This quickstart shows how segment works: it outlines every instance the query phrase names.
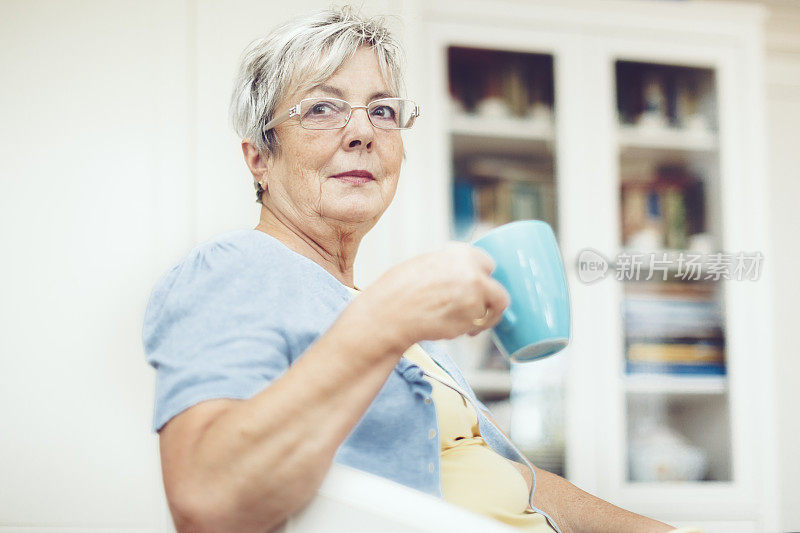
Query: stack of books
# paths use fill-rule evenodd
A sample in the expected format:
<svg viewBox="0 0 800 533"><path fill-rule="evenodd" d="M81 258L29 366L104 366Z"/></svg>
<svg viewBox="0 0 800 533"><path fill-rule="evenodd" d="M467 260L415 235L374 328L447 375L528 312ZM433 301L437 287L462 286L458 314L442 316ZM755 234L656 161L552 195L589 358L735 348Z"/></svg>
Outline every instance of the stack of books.
<svg viewBox="0 0 800 533"><path fill-rule="evenodd" d="M626 293L623 312L626 331L626 372L633 374L646 373L706 375L725 375L723 313L720 305L706 284L680 283L650 283L634 282Z"/></svg>
<svg viewBox="0 0 800 533"><path fill-rule="evenodd" d="M551 169L534 168L533 164L495 157L479 157L472 160L455 180L453 188L454 232L458 238L466 236L471 228L480 222L495 226L516 220L544 220L556 229L556 192Z"/></svg>
<svg viewBox="0 0 800 533"><path fill-rule="evenodd" d="M705 198L703 182L690 174L684 168L667 166L656 169L650 173L646 171L631 175L624 175L621 185L621 211L623 242L626 246L636 242L636 235L643 231L653 230L660 235L659 245L672 249L683 249L687 247L689 235L705 231Z"/></svg>

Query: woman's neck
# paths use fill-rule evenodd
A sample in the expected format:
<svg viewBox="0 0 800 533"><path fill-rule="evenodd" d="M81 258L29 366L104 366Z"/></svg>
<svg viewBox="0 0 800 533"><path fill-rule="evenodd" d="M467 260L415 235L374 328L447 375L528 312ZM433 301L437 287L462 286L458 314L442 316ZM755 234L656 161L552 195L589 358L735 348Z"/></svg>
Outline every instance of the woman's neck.
<svg viewBox="0 0 800 533"><path fill-rule="evenodd" d="M277 239L295 252L308 258L321 266L344 285L353 288L353 266L360 241L363 235L359 234L340 232L329 226L325 226L326 231L321 231L317 228L309 230L266 207L262 206L259 224L254 229L262 231Z"/></svg>

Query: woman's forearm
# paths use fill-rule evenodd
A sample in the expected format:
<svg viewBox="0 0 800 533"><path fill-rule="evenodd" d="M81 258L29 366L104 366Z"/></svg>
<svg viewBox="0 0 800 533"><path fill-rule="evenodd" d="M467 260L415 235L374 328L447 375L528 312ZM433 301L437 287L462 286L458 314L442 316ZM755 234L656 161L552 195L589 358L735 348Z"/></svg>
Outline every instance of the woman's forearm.
<svg viewBox="0 0 800 533"><path fill-rule="evenodd" d="M534 505L549 514L564 533L573 532L602 532L613 531L621 533L658 533L672 531L674 528L666 524L623 509L583 491L563 478L535 467L536 483L533 499Z"/></svg>
<svg viewBox="0 0 800 533"><path fill-rule="evenodd" d="M194 517L199 531L266 531L279 524L303 507L314 495L329 469L337 449L358 422L380 390L407 346L403 340L388 336L390 328L379 327L378 316L356 305L357 298L330 328L278 379L257 395L234 406L213 421L198 442L193 455L194 474L192 481L194 486L204 488L195 494Z"/></svg>
<svg viewBox="0 0 800 533"><path fill-rule="evenodd" d="M535 471L536 483L532 501L537 508L547 513L556 523L563 533L574 532L596 532L601 533L609 531L639 533L657 533L671 531L675 529L668 525L623 509L583 491L562 477L538 468L532 465ZM524 477L530 492L533 480L529 468L515 461L510 461ZM484 411L485 416L510 440L489 412Z"/></svg>

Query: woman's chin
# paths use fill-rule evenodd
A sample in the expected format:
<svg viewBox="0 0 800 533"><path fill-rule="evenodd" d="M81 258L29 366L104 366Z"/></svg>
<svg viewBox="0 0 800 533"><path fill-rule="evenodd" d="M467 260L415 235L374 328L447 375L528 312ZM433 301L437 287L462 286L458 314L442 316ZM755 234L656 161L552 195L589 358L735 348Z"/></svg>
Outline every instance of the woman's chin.
<svg viewBox="0 0 800 533"><path fill-rule="evenodd" d="M328 218L342 222L342 223L355 224L374 222L375 218L382 212L381 206L375 205L371 202L367 201L344 201L344 200L331 205L327 205L324 211Z"/></svg>

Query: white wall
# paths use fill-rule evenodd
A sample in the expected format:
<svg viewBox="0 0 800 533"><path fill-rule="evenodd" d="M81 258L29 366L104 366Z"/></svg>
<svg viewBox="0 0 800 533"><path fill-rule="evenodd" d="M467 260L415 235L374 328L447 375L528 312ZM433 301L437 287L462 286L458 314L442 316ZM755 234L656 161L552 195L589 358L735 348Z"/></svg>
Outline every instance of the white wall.
<svg viewBox="0 0 800 533"><path fill-rule="evenodd" d="M800 249L798 237L800 226L800 153L798 149L800 145L800 2L784 2L771 5L772 13L768 20L766 73L769 176L768 181L772 200L771 225L774 277L773 298L775 373L777 408L778 463L779 467L781 520L783 531L800 531L800 460L796 451L800 448L800 417L797 413L800 397L798 382L800 375L800 339L797 334L800 296L800 277L797 272L800 261Z"/></svg>
<svg viewBox="0 0 800 533"><path fill-rule="evenodd" d="M251 182L227 119L227 100L237 57L247 42L293 14L329 5L327 0L285 2L238 2L137 0L112 2L3 0L0 4L0 185L0 248L4 252L0 270L3 287L0 320L0 473L0 531L36 531L55 526L61 531L166 531L170 526L163 499L156 436L150 433L154 373L144 362L141 344L141 319L154 280L195 243L227 229L254 226L259 217ZM783 529L800 530L800 463L793 454L800 446L800 421L790 408L800 402L793 378L798 375L797 303L800 293L794 272L800 252L792 247L798 228L800 95L799 52L782 51L769 64L768 123L772 137L770 157L775 280L787 281L775 288L775 328ZM408 219L415 189L409 178L401 178L397 202L364 242L359 264L365 282L408 251L391 239L394 227ZM384 1L368 3L367 11L409 16L409 3ZM411 90L423 74L409 71ZM410 41L412 29L393 22ZM413 157L403 176L415 175ZM420 140L409 139L409 154ZM794 29L780 16L775 22Z"/></svg>
<svg viewBox="0 0 800 533"><path fill-rule="evenodd" d="M797 236L800 229L800 213L798 209L800 194L800 63L800 0L744 0L750 3L764 4L769 10L765 31L766 126L768 137L768 174L764 180L770 199L770 248L776 257L764 259L771 262L773 270L773 360L778 449L777 454L780 521L781 531L800 531L800 459L797 454L800 444L800 421L796 406L800 404L800 388L796 385L800 371L800 338L797 334L800 296L800 278L797 273L797 267L800 263L800 249Z"/></svg>
<svg viewBox="0 0 800 533"><path fill-rule="evenodd" d="M70 526L79 531L92 524L113 531L151 531L160 503L156 440L149 432L153 373L143 362L141 343L141 314L156 271L164 266L154 263L154 202L157 179L157 43L153 38L156 2L48 2L6 1L0 4L0 178L0 248L3 252L2 271L0 413L0 531L23 530L22 526Z"/></svg>

